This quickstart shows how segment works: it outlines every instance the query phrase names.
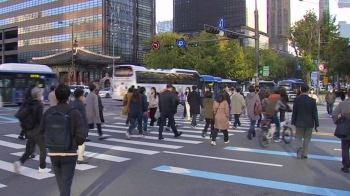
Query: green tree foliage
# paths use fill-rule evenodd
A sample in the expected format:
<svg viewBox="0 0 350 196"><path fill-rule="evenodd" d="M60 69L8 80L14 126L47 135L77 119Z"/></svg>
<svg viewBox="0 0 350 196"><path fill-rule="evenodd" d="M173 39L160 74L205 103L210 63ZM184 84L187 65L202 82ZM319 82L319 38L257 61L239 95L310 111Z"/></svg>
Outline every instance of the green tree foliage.
<svg viewBox="0 0 350 196"><path fill-rule="evenodd" d="M285 77L286 68L286 64L284 60L279 59L279 56L277 51L270 49L262 49L264 50L260 50L260 64L264 66L269 66L270 72L270 76L265 79L268 79L283 78L284 75Z"/></svg>
<svg viewBox="0 0 350 196"><path fill-rule="evenodd" d="M329 51L328 49L327 54L329 57L329 64L332 66L329 66L329 71L331 75L338 73L341 75L345 76L346 75L350 75L350 52L349 39L347 38L336 38L338 39L333 39L331 43L329 45Z"/></svg>

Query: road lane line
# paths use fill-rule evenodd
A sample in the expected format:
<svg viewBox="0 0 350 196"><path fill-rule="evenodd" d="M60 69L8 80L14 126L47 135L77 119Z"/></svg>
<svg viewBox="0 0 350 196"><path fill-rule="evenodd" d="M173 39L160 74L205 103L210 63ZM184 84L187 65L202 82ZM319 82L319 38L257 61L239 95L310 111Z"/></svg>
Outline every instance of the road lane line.
<svg viewBox="0 0 350 196"><path fill-rule="evenodd" d="M9 148L18 149L22 149L26 147L27 146L15 143L4 141L0 140L0 146L9 147Z"/></svg>
<svg viewBox="0 0 350 196"><path fill-rule="evenodd" d="M183 146L170 145L164 144L154 143L138 141L122 139L109 138L104 140L109 141L122 143L131 144L133 144L147 146L158 147L162 148L175 149L179 149L183 147Z"/></svg>
<svg viewBox="0 0 350 196"><path fill-rule="evenodd" d="M350 196L350 191L340 190L323 187L310 186L306 185L289 183L285 182L276 181L261 179L234 175L218 173L211 172L191 169L177 167L171 166L163 165L158 167L152 169L152 170L180 175L189 176L199 178L214 180L218 181L229 182L237 184L241 184L250 186L261 187L285 191L304 193L313 195L334 196Z"/></svg>
<svg viewBox="0 0 350 196"><path fill-rule="evenodd" d="M172 154L180 155L185 156L195 157L211 159L220 160L235 162L247 163L252 164L263 165L268 166L281 167L284 165L278 164L269 163L261 162L250 161L246 160L234 159L227 158L217 157L202 155L193 154L183 153L167 151L163 151L163 153Z"/></svg>
<svg viewBox="0 0 350 196"><path fill-rule="evenodd" d="M124 147L112 145L103 144L91 142L86 142L85 145L88 146L99 148L102 148L111 150L122 151L134 153L144 154L149 155L153 155L161 152L158 151L146 150L134 148Z"/></svg>
<svg viewBox="0 0 350 196"><path fill-rule="evenodd" d="M92 169L98 167L96 166L85 164L76 164L76 165L75 169L78 170L82 171ZM9 153L12 155L20 157L22 156L24 152L18 152L14 153ZM47 161L45 162L51 164L51 161L49 156L47 156L45 161ZM35 157L35 158L30 159L32 160L39 161L39 157L41 156L38 155L36 156Z"/></svg>
<svg viewBox="0 0 350 196"><path fill-rule="evenodd" d="M238 147L228 146L223 149L228 150L245 152L249 152L261 154L277 155L281 156L285 156L296 157L296 153L292 152L286 152L278 151L266 150L256 149L244 148ZM308 154L308 158L311 159L327 160L332 161L340 161L343 159L340 157L326 156L318 155L314 155Z"/></svg>
<svg viewBox="0 0 350 196"><path fill-rule="evenodd" d="M51 173L40 173L38 172L38 168L36 169L28 168L30 167L21 166L20 175L21 175L35 179L40 180L52 177L56 176L55 175ZM10 172L15 173L13 163L11 163L3 161L0 160L0 169L5 170Z"/></svg>

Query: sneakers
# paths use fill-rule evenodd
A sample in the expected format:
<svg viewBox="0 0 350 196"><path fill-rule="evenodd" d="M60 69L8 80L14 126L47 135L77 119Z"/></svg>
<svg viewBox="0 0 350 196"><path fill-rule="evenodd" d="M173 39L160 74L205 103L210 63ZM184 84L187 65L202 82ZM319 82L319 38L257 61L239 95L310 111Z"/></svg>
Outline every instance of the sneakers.
<svg viewBox="0 0 350 196"><path fill-rule="evenodd" d="M18 139L22 140L26 140L24 136L19 135L18 138Z"/></svg>
<svg viewBox="0 0 350 196"><path fill-rule="evenodd" d="M20 171L21 165L20 161L16 161L15 163L14 161L14 169L15 173L20 174Z"/></svg>
<svg viewBox="0 0 350 196"><path fill-rule="evenodd" d="M231 141L228 141L230 140L226 141L223 143L227 144Z"/></svg>
<svg viewBox="0 0 350 196"><path fill-rule="evenodd" d="M278 138L274 139L274 143L275 142L277 143L282 142L282 140Z"/></svg>
<svg viewBox="0 0 350 196"><path fill-rule="evenodd" d="M215 141L211 141L211 145L214 146L216 146L216 142Z"/></svg>
<svg viewBox="0 0 350 196"><path fill-rule="evenodd" d="M299 148L297 152L297 159L301 159L303 156L303 149L301 148Z"/></svg>
<svg viewBox="0 0 350 196"><path fill-rule="evenodd" d="M143 134L139 134L138 138L144 138L144 135Z"/></svg>
<svg viewBox="0 0 350 196"><path fill-rule="evenodd" d="M127 132L125 135L126 139L129 140L130 140L130 134Z"/></svg>
<svg viewBox="0 0 350 196"><path fill-rule="evenodd" d="M40 166L38 172L41 173L47 173L51 172L51 169L47 168L40 168Z"/></svg>

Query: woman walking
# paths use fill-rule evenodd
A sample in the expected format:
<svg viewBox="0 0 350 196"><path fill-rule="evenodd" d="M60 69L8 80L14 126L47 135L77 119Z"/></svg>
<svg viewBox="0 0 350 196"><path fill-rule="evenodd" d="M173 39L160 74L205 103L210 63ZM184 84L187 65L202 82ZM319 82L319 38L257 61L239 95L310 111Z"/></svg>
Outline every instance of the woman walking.
<svg viewBox="0 0 350 196"><path fill-rule="evenodd" d="M130 140L130 136L133 130L138 126L139 136L139 138L143 138L144 136L142 130L142 117L143 113L142 108L142 100L141 95L138 89L134 89L131 98L129 105L129 106L130 125L127 132L125 135L126 139L129 140Z"/></svg>
<svg viewBox="0 0 350 196"><path fill-rule="evenodd" d="M256 105L261 105L261 102L259 96L255 93L255 89L254 86L250 86L249 89L250 94L247 94L246 98L247 114L250 120L250 126L249 131L247 136L249 140L252 140L252 137L256 137L255 128L256 121L260 119L260 112L258 115L256 110Z"/></svg>
<svg viewBox="0 0 350 196"><path fill-rule="evenodd" d="M204 94L204 98L203 102L204 108L204 115L205 121L206 123L204 128L202 132L202 136L204 139L207 134L207 130L210 124L210 138L212 137L212 133L214 129L214 123L213 106L214 102L212 98L212 94L211 89L210 91L206 91Z"/></svg>
<svg viewBox="0 0 350 196"><path fill-rule="evenodd" d="M87 119L89 124L89 128L92 129L94 129L94 125L96 124L99 136L99 139L102 140L106 139L107 137L103 135L102 129L100 116L99 112L98 101L98 96L94 93L89 93L86 97L86 105ZM94 92L94 91L96 88L97 87L93 84L92 84L89 86L90 92Z"/></svg>
<svg viewBox="0 0 350 196"><path fill-rule="evenodd" d="M240 116L243 112L244 108L245 110L246 104L245 106L245 101L242 95L240 94L241 90L242 89L238 88L236 90L237 93L236 93L231 96L231 103L233 103L231 107L231 114L235 115L234 116L234 121L233 128L235 129L238 127L236 126L241 126L240 120Z"/></svg>
<svg viewBox="0 0 350 196"><path fill-rule="evenodd" d="M150 122L150 126L153 127L155 122L158 120L155 118L155 114L157 110L158 106L158 96L156 90L155 86L154 88L153 86L151 89L151 94L149 98L149 102L150 116L151 120Z"/></svg>
<svg viewBox="0 0 350 196"><path fill-rule="evenodd" d="M130 122L130 118L128 114L130 100L132 95L133 91L134 88L129 88L127 94L124 95L122 106L123 106L122 111L122 115L127 115L126 126L129 126Z"/></svg>
<svg viewBox="0 0 350 196"><path fill-rule="evenodd" d="M213 106L214 116L214 120L215 124L214 126L214 130L212 134L212 138L211 145L215 146L216 144L216 138L220 129L223 132L224 136L224 141L226 144L229 143L228 129L229 127L229 105L227 101L226 100L226 92L224 91L220 91L217 97L214 102Z"/></svg>
<svg viewBox="0 0 350 196"><path fill-rule="evenodd" d="M185 95L184 99L185 97L184 102L185 100L183 115L183 119L187 119L189 121L191 120L190 107L189 103L187 97L188 99L188 96L191 91L189 87L187 87L185 91L185 92L184 96Z"/></svg>
<svg viewBox="0 0 350 196"><path fill-rule="evenodd" d="M96 90L94 91L98 98L98 102L99 114L101 122L101 127L104 127L105 120L104 119L103 112L106 111L106 110L103 105L102 102L101 97L99 95L99 91L98 89L94 89Z"/></svg>

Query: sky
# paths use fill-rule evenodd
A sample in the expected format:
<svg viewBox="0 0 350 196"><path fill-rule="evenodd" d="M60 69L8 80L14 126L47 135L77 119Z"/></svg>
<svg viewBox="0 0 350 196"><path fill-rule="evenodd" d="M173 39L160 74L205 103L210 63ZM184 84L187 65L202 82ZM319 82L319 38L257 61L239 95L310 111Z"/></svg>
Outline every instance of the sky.
<svg viewBox="0 0 350 196"><path fill-rule="evenodd" d="M309 10L314 9L316 14L318 15L318 1L320 0L304 0L304 2L300 2L299 0L291 0L292 4L291 5L292 11L291 18L292 16L291 22L293 23L296 21L301 19L308 9ZM172 20L173 18L173 0L156 0L156 21ZM347 13L349 13L350 12L350 8L338 8L337 4L337 0L330 0L330 11L331 15L337 15L337 21L346 21L349 25L350 23L350 17L347 17Z"/></svg>

